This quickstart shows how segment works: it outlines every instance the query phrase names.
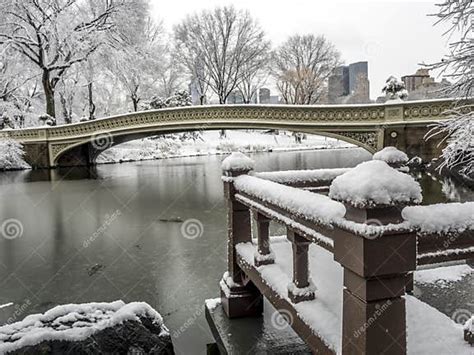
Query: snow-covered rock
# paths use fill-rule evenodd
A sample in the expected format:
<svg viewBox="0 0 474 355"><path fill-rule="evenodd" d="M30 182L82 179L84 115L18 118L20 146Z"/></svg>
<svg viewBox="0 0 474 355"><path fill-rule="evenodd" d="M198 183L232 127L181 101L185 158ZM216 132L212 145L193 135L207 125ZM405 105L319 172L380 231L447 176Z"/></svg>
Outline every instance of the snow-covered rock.
<svg viewBox="0 0 474 355"><path fill-rule="evenodd" d="M14 140L7 138L3 138L5 139L0 139L0 171L5 170L15 170L26 169L30 168L23 158L24 154L23 147L21 144Z"/></svg>
<svg viewBox="0 0 474 355"><path fill-rule="evenodd" d="M466 230L474 230L474 202L467 202L463 203L455 203L437 204L425 206L417 206L405 207L402 211L402 217L409 222L412 227L417 229L424 233L461 233Z"/></svg>
<svg viewBox="0 0 474 355"><path fill-rule="evenodd" d="M356 207L369 207L379 205L395 205L411 203L418 203L422 201L421 187L412 177L396 170L392 168L385 162L378 160L373 160L360 164L346 173L335 178L330 187L329 197L336 200L346 202Z"/></svg>
<svg viewBox="0 0 474 355"><path fill-rule="evenodd" d="M223 171L228 171L232 170L237 171L249 171L254 169L255 163L254 161L242 153L240 152L233 152L232 154L224 159L221 166Z"/></svg>
<svg viewBox="0 0 474 355"><path fill-rule="evenodd" d="M277 206L297 216L319 223L330 224L333 220L344 217L346 211L344 205L325 196L313 193L308 191L286 186L270 181L247 175L243 175L234 179L234 185L238 192L243 192L250 195Z"/></svg>
<svg viewBox="0 0 474 355"><path fill-rule="evenodd" d="M82 348L92 352L109 353L125 353L132 348L146 348L150 351L158 346L163 349L172 349L169 333L159 313L147 304L142 302L134 302L127 304L121 301L109 303L70 304L56 307L43 314L35 314L27 316L23 321L5 325L0 327L0 353L17 352L21 353L26 349L35 354L35 346L41 345L42 351L61 353L68 353L77 352Z"/></svg>
<svg viewBox="0 0 474 355"><path fill-rule="evenodd" d="M383 161L387 163L404 163L408 162L408 158L407 154L403 152L392 146L389 146L377 152L373 155L373 160L379 160Z"/></svg>

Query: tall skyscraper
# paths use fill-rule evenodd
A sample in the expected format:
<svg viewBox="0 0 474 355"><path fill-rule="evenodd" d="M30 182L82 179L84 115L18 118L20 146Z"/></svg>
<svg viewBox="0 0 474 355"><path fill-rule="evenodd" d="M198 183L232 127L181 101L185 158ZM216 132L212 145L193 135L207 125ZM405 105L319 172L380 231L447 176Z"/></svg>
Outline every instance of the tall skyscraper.
<svg viewBox="0 0 474 355"><path fill-rule="evenodd" d="M369 89L370 89L368 77L368 62L355 62L357 63L352 63L347 66L341 66L337 67L329 78L328 83L328 100L330 104L347 103L370 103Z"/></svg>

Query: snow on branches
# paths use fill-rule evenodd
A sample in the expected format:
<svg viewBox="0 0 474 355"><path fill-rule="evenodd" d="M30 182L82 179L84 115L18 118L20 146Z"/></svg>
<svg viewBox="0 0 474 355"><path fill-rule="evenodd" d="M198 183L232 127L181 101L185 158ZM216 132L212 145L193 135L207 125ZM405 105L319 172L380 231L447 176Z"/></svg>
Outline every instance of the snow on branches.
<svg viewBox="0 0 474 355"><path fill-rule="evenodd" d="M452 171L456 171L465 176L472 179L474 178L474 110L464 114L460 108L456 108L450 112L452 117L452 120L437 123L435 127L427 134L427 140L438 135L443 135L447 144L441 154L442 162L437 169L441 170L445 168ZM470 110L474 109L473 105L464 108Z"/></svg>
<svg viewBox="0 0 474 355"><path fill-rule="evenodd" d="M449 95L461 98L456 106L447 113L452 117L451 121L438 123L427 135L427 139L442 134L447 144L443 150L441 157L443 161L439 168L445 168L459 173L474 180L474 106L472 99L474 88L473 64L474 52L472 33L472 17L473 13L472 0L445 0L437 5L440 11L435 15L438 19L437 23L446 22L451 26L446 33L451 41L449 48L450 52L439 62L429 65L430 69L440 70L441 74L453 81L453 85L446 88ZM462 99L468 99L467 103Z"/></svg>
<svg viewBox="0 0 474 355"><path fill-rule="evenodd" d="M4 139L0 139L0 171L9 170L16 170L27 169L31 167L25 162L23 158L24 154L23 147L21 144L14 140L8 138Z"/></svg>

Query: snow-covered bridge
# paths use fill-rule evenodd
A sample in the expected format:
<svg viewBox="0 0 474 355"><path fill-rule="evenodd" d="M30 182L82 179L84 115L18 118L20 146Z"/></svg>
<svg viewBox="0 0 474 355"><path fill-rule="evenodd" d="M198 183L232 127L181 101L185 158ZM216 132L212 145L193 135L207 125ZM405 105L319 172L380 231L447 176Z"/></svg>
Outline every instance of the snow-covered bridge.
<svg viewBox="0 0 474 355"><path fill-rule="evenodd" d="M153 135L196 130L229 129L279 129L323 135L337 138L365 148L372 153L386 146L395 146L411 155L429 159L439 155L440 149L436 140L426 142L423 138L427 131L429 125L436 121L448 119L444 112L453 106L453 99L438 100L399 102L386 104L346 105L226 105L182 107L131 113L73 124L47 127L0 131L0 137L12 137L25 145L26 159L33 167L44 168L93 164L97 156L106 149L124 142Z"/></svg>

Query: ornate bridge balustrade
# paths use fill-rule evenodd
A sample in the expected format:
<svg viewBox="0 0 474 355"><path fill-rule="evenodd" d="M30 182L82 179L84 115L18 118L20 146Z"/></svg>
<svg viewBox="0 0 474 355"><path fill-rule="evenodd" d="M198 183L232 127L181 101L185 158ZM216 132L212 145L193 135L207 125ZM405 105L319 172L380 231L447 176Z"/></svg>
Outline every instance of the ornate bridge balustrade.
<svg viewBox="0 0 474 355"><path fill-rule="evenodd" d="M196 130L225 129L280 129L324 135L337 138L358 145L373 153L387 145L397 146L412 155L417 155L427 159L438 156L441 148L437 147L438 141L424 142L423 137L427 130L427 126L436 121L447 119L444 112L452 107L453 100L431 100L429 101L416 101L388 104L346 105L322 105L318 106L298 105L231 105L195 106L147 111L114 116L75 124L47 127L0 131L0 137L9 137L17 140L24 144L26 152L26 160L36 167L48 167L91 164L101 151L126 141L158 134Z"/></svg>
<svg viewBox="0 0 474 355"><path fill-rule="evenodd" d="M447 221L441 230L431 231L421 223L417 224L417 216L442 213L442 208L472 209L474 205L417 206L405 208L406 202L395 205L369 204L363 207L351 200L337 201L313 192L331 184L336 177L348 173L351 169L330 169L305 171L253 173L252 161L239 155L223 163L223 182L228 214L228 270L220 282L222 307L229 318L262 315L264 296L270 302L315 354L401 354L432 353L469 353L470 346L464 342L462 332L448 318L439 324L426 327L427 320L439 319L439 312L407 294L411 281L410 275L418 265L463 259L474 259L474 238L472 228L459 229L456 223ZM269 232L272 221L286 228L286 241L279 237L271 237ZM207 308L208 320L212 320L212 310ZM212 325L216 338L222 336ZM447 339L448 334L455 334L453 338ZM286 269L290 260L291 268Z"/></svg>

